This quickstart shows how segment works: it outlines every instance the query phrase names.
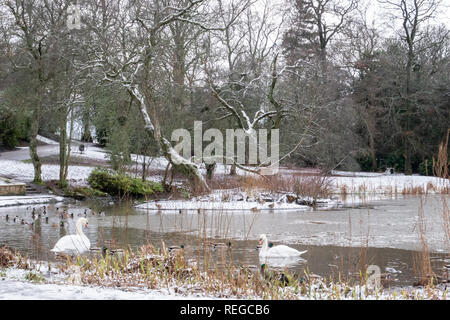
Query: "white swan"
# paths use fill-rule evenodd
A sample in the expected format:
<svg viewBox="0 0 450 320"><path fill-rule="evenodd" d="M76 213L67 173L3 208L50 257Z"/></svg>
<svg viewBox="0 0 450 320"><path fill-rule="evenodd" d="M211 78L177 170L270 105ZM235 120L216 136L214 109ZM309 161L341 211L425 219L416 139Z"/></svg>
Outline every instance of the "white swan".
<svg viewBox="0 0 450 320"><path fill-rule="evenodd" d="M76 235L69 235L65 236L58 240L54 247L51 251L55 253L78 254L84 253L90 250L90 242L88 238L84 234L82 230L82 226L88 227L88 220L85 218L78 218L76 225Z"/></svg>
<svg viewBox="0 0 450 320"><path fill-rule="evenodd" d="M293 248L283 245L274 246L270 248L268 248L268 242L267 238L265 234L261 234L259 239L259 243L261 246L261 248L259 252L259 257L262 258L268 257L269 258L273 257L274 258L283 258L299 256L307 252L307 250L305 251L299 251Z"/></svg>

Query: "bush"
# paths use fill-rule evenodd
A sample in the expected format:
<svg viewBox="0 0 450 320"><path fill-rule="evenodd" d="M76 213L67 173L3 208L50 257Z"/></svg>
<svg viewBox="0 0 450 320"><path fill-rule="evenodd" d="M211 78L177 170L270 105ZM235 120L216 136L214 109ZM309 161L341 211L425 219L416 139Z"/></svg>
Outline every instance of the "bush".
<svg viewBox="0 0 450 320"><path fill-rule="evenodd" d="M8 110L0 106L0 148L11 149L17 146L20 140L26 140L30 129L30 125L29 120L26 116Z"/></svg>
<svg viewBox="0 0 450 320"><path fill-rule="evenodd" d="M372 166L372 162L373 160L371 155L369 154L362 154L356 159L361 168L362 171L367 172L373 171Z"/></svg>
<svg viewBox="0 0 450 320"><path fill-rule="evenodd" d="M89 175L88 181L92 188L105 192L111 195L123 195L127 194L140 197L141 196L150 195L156 192L163 192L163 188L161 184L149 181L143 181L137 178L132 178L122 173L118 173L102 168L97 168Z"/></svg>
<svg viewBox="0 0 450 320"><path fill-rule="evenodd" d="M432 160L427 160L429 159L425 160L419 164L419 169L418 167L419 172L421 175L425 175L432 176L433 174L433 164Z"/></svg>
<svg viewBox="0 0 450 320"><path fill-rule="evenodd" d="M404 158L401 154L397 153L390 153L386 155L380 160L380 164L379 167L384 169L389 168L394 168L396 172L404 172Z"/></svg>

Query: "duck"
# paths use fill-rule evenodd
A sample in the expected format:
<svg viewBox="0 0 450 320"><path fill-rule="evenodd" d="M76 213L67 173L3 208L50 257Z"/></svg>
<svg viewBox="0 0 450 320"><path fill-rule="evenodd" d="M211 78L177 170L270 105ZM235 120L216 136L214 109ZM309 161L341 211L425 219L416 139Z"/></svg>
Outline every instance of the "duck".
<svg viewBox="0 0 450 320"><path fill-rule="evenodd" d="M213 250L214 250L218 248L231 248L232 244L231 241L226 242L228 243L213 243L212 246Z"/></svg>
<svg viewBox="0 0 450 320"><path fill-rule="evenodd" d="M175 254L179 254L183 252L184 248L184 245L179 245L181 246L170 246L169 249L169 253Z"/></svg>
<svg viewBox="0 0 450 320"><path fill-rule="evenodd" d="M260 252L259 250L259 255L261 258L268 257L292 257L299 256L307 252L307 250L303 251L299 251L293 248L289 247L285 245L279 245L268 248L268 242L267 238L265 234L261 234L259 240L259 244L262 246Z"/></svg>
<svg viewBox="0 0 450 320"><path fill-rule="evenodd" d="M101 252L102 257L105 258L108 254L112 256L113 255L123 254L125 250L121 249L110 249L105 245L104 244L101 248L97 248L93 247L88 250L91 252Z"/></svg>
<svg viewBox="0 0 450 320"><path fill-rule="evenodd" d="M267 266L266 264L262 264L260 270L261 274L263 277L267 282L278 281L281 285L285 286L290 285L292 281L296 280L302 283L304 282L303 278L302 278L295 274L290 274L286 271L270 270Z"/></svg>
<svg viewBox="0 0 450 320"><path fill-rule="evenodd" d="M85 218L78 218L76 225L76 235L68 235L60 238L51 251L57 254L61 253L72 254L82 254L89 251L91 245L89 240L84 234L82 228L83 226L88 228L88 220Z"/></svg>
<svg viewBox="0 0 450 320"><path fill-rule="evenodd" d="M389 287L392 282L397 281L397 280L392 277L391 273L384 273L380 274L380 282L383 287Z"/></svg>
<svg viewBox="0 0 450 320"><path fill-rule="evenodd" d="M110 249L105 246L103 246L102 249L102 254L104 258L109 251L110 256L111 255L119 255L124 253L124 250L122 249Z"/></svg>

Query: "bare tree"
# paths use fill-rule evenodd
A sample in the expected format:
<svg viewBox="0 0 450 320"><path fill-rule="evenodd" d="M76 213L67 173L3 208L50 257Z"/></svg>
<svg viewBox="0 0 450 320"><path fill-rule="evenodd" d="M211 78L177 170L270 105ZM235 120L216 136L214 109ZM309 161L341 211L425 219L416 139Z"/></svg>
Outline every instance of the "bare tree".
<svg viewBox="0 0 450 320"><path fill-rule="evenodd" d="M403 144L403 153L405 164L405 173L412 174L411 156L414 138L411 129L412 129L411 116L415 111L415 103L413 100L413 93L412 76L416 63L416 49L417 44L426 33L424 33L424 26L434 17L440 3L440 0L400 0L396 1L390 0L379 0L385 7L391 10L393 19L399 19L401 23L400 39L407 45L406 55L405 78L405 91L403 96L404 102L404 119L401 125L403 130L402 134Z"/></svg>
<svg viewBox="0 0 450 320"><path fill-rule="evenodd" d="M65 0L48 1L44 0L3 0L0 5L1 9L6 9L9 15L7 19L7 25L3 25L4 37L7 41L8 51L8 58L14 69L28 72L32 78L30 86L32 103L30 146L30 154L34 168L34 183L42 183L41 172L41 162L37 152L37 138L42 111L44 107L45 100L49 95L49 83L58 71L57 66L58 60L59 46L65 35L64 30L67 20L67 7L71 1ZM21 49L26 55L20 54Z"/></svg>
<svg viewBox="0 0 450 320"><path fill-rule="evenodd" d="M181 157L173 148L168 140L162 135L159 118L163 111L155 99L158 82L154 78L158 73L161 61L159 61L160 53L164 46L163 31L176 21L182 18L190 22L190 15L200 9L205 0L190 1L175 3L168 1L119 1L113 4L102 1L97 4L85 3L91 13L88 22L89 28L94 34L94 39L90 53L93 55L88 67L93 67L102 72L102 80L120 84L133 98L138 106L145 124L145 130L158 144L163 154L175 169L183 174L193 181L195 186L202 190L209 190L208 186L200 172L197 164ZM97 19L97 12L101 12L101 19Z"/></svg>

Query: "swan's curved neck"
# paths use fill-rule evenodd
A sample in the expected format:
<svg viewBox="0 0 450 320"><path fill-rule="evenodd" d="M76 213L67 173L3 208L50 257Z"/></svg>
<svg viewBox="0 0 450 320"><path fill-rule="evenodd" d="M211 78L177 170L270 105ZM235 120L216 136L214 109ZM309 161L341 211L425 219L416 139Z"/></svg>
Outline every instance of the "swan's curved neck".
<svg viewBox="0 0 450 320"><path fill-rule="evenodd" d="M76 225L76 231L78 235L83 236L84 236L84 234L82 228L82 224L80 220Z"/></svg>
<svg viewBox="0 0 450 320"><path fill-rule="evenodd" d="M268 242L267 238L264 238L263 241L261 249L262 252L266 252L268 249Z"/></svg>

